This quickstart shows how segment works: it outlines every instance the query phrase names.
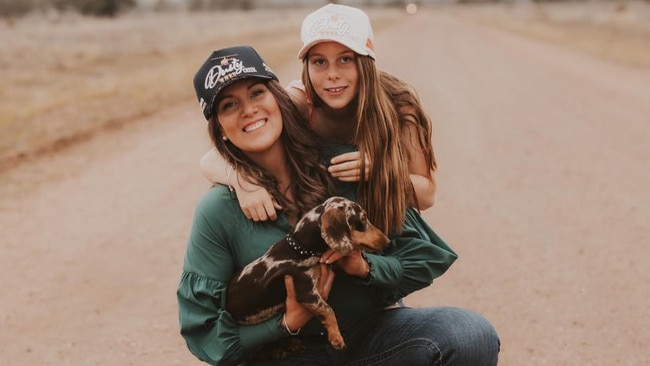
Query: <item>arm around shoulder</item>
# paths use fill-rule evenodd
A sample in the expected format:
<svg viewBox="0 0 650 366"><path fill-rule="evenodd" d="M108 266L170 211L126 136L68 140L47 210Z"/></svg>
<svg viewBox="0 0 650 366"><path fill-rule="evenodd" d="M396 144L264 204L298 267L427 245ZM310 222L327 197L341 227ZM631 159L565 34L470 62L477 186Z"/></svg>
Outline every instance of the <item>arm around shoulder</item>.
<svg viewBox="0 0 650 366"><path fill-rule="evenodd" d="M410 174L410 178L414 188L417 199L418 209L423 211L433 206L435 202L436 184L434 172L431 172L430 178L417 174Z"/></svg>
<svg viewBox="0 0 650 366"><path fill-rule="evenodd" d="M408 123L402 130L401 142L408 152L410 177L417 199L417 205L420 210L425 210L433 206L435 199L436 188L435 171L435 160L433 155L431 146L422 146L420 140L420 134L416 123Z"/></svg>
<svg viewBox="0 0 650 366"><path fill-rule="evenodd" d="M205 178L210 182L214 184L220 184L227 185L228 176L227 175L228 164L226 162L216 150L217 149L211 149L203 155L200 161L200 169Z"/></svg>
<svg viewBox="0 0 650 366"><path fill-rule="evenodd" d="M307 120L309 119L309 101L305 92L304 87L300 81L294 80L288 84L285 88L291 99L293 103L299 111L303 117Z"/></svg>

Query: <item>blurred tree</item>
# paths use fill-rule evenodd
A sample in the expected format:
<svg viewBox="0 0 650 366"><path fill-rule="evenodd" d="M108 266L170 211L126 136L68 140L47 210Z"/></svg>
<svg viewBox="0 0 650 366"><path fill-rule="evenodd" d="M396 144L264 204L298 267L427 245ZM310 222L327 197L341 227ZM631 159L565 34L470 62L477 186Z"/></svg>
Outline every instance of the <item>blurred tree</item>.
<svg viewBox="0 0 650 366"><path fill-rule="evenodd" d="M187 0L187 4L188 10L193 11L198 11L203 10L203 1L201 0Z"/></svg>
<svg viewBox="0 0 650 366"><path fill-rule="evenodd" d="M77 0L78 4L78 10L80 10L82 14L87 15L104 16L115 17L119 11L134 7L136 4L136 0Z"/></svg>
<svg viewBox="0 0 650 366"><path fill-rule="evenodd" d="M34 0L0 0L0 17L7 18L22 16L30 12L33 8L34 4Z"/></svg>
<svg viewBox="0 0 650 366"><path fill-rule="evenodd" d="M116 16L121 11L129 9L133 7L137 4L137 0L51 0L53 7L59 10L70 10L70 9L78 11L84 15L111 17Z"/></svg>
<svg viewBox="0 0 650 366"><path fill-rule="evenodd" d="M617 0L616 3L615 11L620 12L625 12L628 8L628 0Z"/></svg>
<svg viewBox="0 0 650 366"><path fill-rule="evenodd" d="M228 9L251 10L253 7L253 0L241 0L237 1L227 0L210 0L209 9L217 9L221 10Z"/></svg>
<svg viewBox="0 0 650 366"><path fill-rule="evenodd" d="M190 11L213 10L250 10L254 8L254 0L240 0L236 1L230 0L186 0L187 7Z"/></svg>
<svg viewBox="0 0 650 366"><path fill-rule="evenodd" d="M170 9L170 5L168 1L169 0L157 0L154 5L152 9L156 12L160 12L169 10Z"/></svg>

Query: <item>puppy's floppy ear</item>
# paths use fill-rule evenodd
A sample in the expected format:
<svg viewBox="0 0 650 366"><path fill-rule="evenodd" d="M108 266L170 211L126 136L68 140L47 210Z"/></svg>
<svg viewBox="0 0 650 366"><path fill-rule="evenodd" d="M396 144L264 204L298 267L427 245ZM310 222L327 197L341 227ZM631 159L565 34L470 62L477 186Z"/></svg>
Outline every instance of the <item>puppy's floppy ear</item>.
<svg viewBox="0 0 650 366"><path fill-rule="evenodd" d="M351 233L345 212L342 208L332 207L328 207L321 216L320 223L322 237L329 247L338 252L344 254L348 254L353 248L351 240Z"/></svg>

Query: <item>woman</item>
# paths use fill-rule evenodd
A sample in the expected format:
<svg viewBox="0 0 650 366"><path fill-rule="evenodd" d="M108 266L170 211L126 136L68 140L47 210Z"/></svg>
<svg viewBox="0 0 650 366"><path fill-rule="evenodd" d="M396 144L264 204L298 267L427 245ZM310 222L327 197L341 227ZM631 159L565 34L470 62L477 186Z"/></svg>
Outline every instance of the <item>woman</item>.
<svg viewBox="0 0 650 366"><path fill-rule="evenodd" d="M431 122L425 113L415 92L405 83L395 77L376 69L373 45L373 33L369 18L362 10L348 6L329 4L308 15L303 21L301 35L303 45L298 57L303 60L303 82L290 82L288 89L295 103L308 119L310 128L326 141L331 159L330 174L342 182L357 182L356 188L359 203L368 210L369 217L384 231L399 230L408 206L413 206L423 210L432 206L434 201L436 164L431 141ZM238 192L244 213L253 220L276 219L276 209L282 208L266 192L255 185L254 180L240 172L228 182ZM205 176L213 182L226 183L224 163L214 150L203 156L201 167ZM370 202L391 202L391 206L371 205Z"/></svg>
<svg viewBox="0 0 650 366"><path fill-rule="evenodd" d="M390 306L403 297L430 284L432 280L445 272L457 257L429 228L419 216L410 213L400 237L394 238L384 255L355 252L321 267L325 274L318 288L336 313L347 348L341 351L332 350L320 322L295 300L291 278L285 279L287 297L285 310L270 320L254 325L238 325L223 307L226 284L235 271L263 254L270 246L287 233L302 213L319 203L330 194L331 183L317 150L308 145L316 142L288 96L271 70L251 47L233 47L213 52L196 74L194 84L215 147L230 165L256 179L284 208L275 221L259 222L248 220L240 209L237 199L226 186L216 185L205 194L196 210L177 294L181 333L192 353L205 362L217 365L351 365L372 363L376 365L432 365L438 362L460 365L494 365L498 351L498 339L491 325L479 315L467 310L452 308L414 309ZM290 337L298 337L306 347L303 352L280 360L252 362L251 358L265 344Z"/></svg>

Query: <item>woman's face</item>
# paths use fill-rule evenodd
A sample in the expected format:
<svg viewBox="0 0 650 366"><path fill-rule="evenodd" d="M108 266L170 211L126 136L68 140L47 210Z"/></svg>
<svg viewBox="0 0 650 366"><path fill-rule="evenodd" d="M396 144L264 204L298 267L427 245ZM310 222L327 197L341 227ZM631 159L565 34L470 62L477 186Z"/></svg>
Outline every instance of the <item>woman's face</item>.
<svg viewBox="0 0 650 366"><path fill-rule="evenodd" d="M218 97L216 114L223 133L232 143L249 156L262 153L266 153L271 149L280 145L279 138L283 128L282 118L278 103L271 92L260 79L251 78L235 82L224 89Z"/></svg>
<svg viewBox="0 0 650 366"><path fill-rule="evenodd" d="M355 61L356 55L352 50L336 42L325 42L317 44L310 49L307 56L309 77L317 95L331 108L336 109L341 109L349 105L357 96L359 88L358 84L359 78L359 72Z"/></svg>

